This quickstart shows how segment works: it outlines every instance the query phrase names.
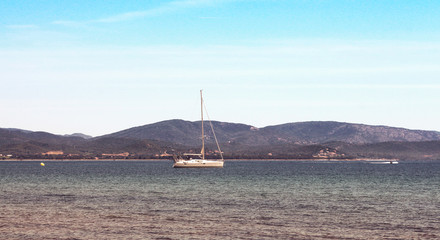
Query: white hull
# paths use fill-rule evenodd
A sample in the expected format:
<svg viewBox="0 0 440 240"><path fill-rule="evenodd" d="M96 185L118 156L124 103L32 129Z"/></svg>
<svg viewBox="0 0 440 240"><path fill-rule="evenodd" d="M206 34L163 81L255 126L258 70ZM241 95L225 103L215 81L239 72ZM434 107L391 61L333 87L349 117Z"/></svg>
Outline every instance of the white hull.
<svg viewBox="0 0 440 240"><path fill-rule="evenodd" d="M382 161L378 162L374 161L376 162L369 162L372 164L397 164L400 162L396 161Z"/></svg>
<svg viewBox="0 0 440 240"><path fill-rule="evenodd" d="M202 160L185 160L181 161L176 161L173 166L175 168L223 168L224 162L222 161Z"/></svg>

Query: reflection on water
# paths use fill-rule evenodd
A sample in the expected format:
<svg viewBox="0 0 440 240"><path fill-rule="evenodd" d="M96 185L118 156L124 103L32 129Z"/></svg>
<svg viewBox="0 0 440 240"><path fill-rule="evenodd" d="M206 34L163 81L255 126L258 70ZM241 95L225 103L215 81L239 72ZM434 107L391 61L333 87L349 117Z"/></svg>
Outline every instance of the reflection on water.
<svg viewBox="0 0 440 240"><path fill-rule="evenodd" d="M418 239L440 238L440 163L402 163L398 165L375 165L364 163L250 162L226 162L224 169L173 169L170 162L47 162L44 168L37 162L0 162L0 237L7 239L228 239Z"/></svg>

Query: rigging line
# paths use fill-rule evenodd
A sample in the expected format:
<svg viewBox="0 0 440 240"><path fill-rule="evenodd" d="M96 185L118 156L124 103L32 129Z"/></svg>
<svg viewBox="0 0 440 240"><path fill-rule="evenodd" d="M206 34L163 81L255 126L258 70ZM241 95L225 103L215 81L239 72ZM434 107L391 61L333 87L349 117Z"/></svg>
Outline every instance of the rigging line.
<svg viewBox="0 0 440 240"><path fill-rule="evenodd" d="M203 104L205 111L207 117L210 124L211 129L213 133L214 138L220 154L222 160L224 161L223 155L221 150L217 139L216 136L213 126L212 122L210 118L205 104L203 102Z"/></svg>

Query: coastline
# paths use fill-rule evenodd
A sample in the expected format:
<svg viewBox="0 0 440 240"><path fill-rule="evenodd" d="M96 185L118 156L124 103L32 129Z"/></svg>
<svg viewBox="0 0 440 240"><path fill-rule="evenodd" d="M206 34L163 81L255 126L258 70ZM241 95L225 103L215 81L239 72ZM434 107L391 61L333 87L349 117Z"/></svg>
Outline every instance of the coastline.
<svg viewBox="0 0 440 240"><path fill-rule="evenodd" d="M10 159L0 159L0 162L8 162L6 161L15 162L76 162L80 161L97 162L110 162L115 161L122 162L120 161L127 162L141 162L164 161L173 161L170 159L16 159L12 158ZM403 161L398 159L384 159L386 158L381 159L375 158L376 159L360 158L356 158L352 159L225 159L226 162L231 161L244 161L242 162L249 161L272 161L270 162L279 161L285 161L306 162L376 162L381 161L385 162L392 161Z"/></svg>

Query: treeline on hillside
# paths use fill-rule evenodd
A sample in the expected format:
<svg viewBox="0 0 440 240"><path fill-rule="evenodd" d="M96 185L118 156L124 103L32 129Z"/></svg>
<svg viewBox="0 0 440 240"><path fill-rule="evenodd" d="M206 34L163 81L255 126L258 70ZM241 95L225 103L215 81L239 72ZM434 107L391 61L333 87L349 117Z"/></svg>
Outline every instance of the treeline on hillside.
<svg viewBox="0 0 440 240"><path fill-rule="evenodd" d="M354 159L359 158L382 159L421 160L436 160L440 159L440 141L431 141L427 142L389 142L369 144L361 144L331 143L319 145L307 145L289 144L256 146L236 145L232 146L228 145L222 146L223 155L225 159ZM18 145L0 148L1 158L34 159L171 159L173 155L177 155L190 152L195 153L201 152L199 147L190 147L179 145L166 144L141 140L113 139L104 139L97 142L92 142L79 146L26 143ZM206 145L206 158L219 158L219 154L214 145Z"/></svg>

